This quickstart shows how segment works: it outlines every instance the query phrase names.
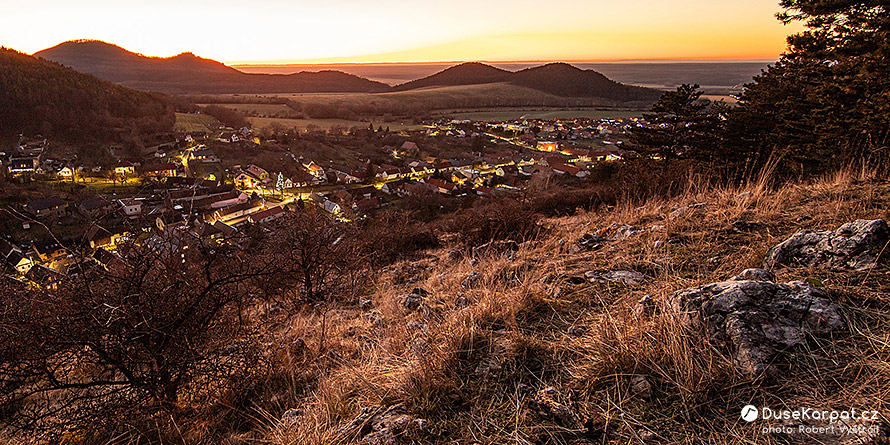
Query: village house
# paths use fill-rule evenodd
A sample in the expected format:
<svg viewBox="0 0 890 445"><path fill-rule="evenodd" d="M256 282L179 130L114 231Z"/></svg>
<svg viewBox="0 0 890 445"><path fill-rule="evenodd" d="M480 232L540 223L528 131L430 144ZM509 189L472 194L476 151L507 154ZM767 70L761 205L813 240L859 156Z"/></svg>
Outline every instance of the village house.
<svg viewBox="0 0 890 445"><path fill-rule="evenodd" d="M419 152L419 148L416 143L410 141L406 141L401 145L400 151L404 154L408 156L417 156Z"/></svg>
<svg viewBox="0 0 890 445"><path fill-rule="evenodd" d="M142 214L143 206L141 201L129 198L125 198L117 200L121 210L126 216L132 219L137 217Z"/></svg>
<svg viewBox="0 0 890 445"><path fill-rule="evenodd" d="M536 145L536 149L540 151L549 152L554 152L558 150L558 145L556 142L548 141L538 141Z"/></svg>
<svg viewBox="0 0 890 445"><path fill-rule="evenodd" d="M78 207L79 212L88 218L93 219L110 213L112 209L112 202L106 198L100 197L95 197L83 201Z"/></svg>
<svg viewBox="0 0 890 445"><path fill-rule="evenodd" d="M218 138L219 142L232 143L240 141L240 137L237 133L233 132L226 132L221 134Z"/></svg>
<svg viewBox="0 0 890 445"><path fill-rule="evenodd" d="M248 221L255 224L258 223L266 223L274 220L284 216L284 212L282 207L274 207L269 209L252 214L248 216Z"/></svg>
<svg viewBox="0 0 890 445"><path fill-rule="evenodd" d="M242 171L235 177L233 181L236 187L243 190L257 189L262 183L260 179L252 175L247 172Z"/></svg>
<svg viewBox="0 0 890 445"><path fill-rule="evenodd" d="M53 216L61 216L65 214L68 207L68 202L57 196L50 197L32 200L26 205L26 209L28 212L36 217L41 218Z"/></svg>
<svg viewBox="0 0 890 445"><path fill-rule="evenodd" d="M114 171L115 175L122 177L129 177L135 175L135 167L132 163L123 161L119 161L117 165L115 166Z"/></svg>
<svg viewBox="0 0 890 445"><path fill-rule="evenodd" d="M14 156L10 158L7 169L11 175L16 176L35 172L40 165L39 156Z"/></svg>
<svg viewBox="0 0 890 445"><path fill-rule="evenodd" d="M401 169L395 166L388 164L383 164L377 168L376 178L383 180L389 180L398 178L401 174Z"/></svg>
<svg viewBox="0 0 890 445"><path fill-rule="evenodd" d="M143 177L152 177L156 178L169 177L173 177L177 176L177 168L176 164L172 163L157 164L159 165L148 166L143 169Z"/></svg>
<svg viewBox="0 0 890 445"><path fill-rule="evenodd" d="M433 186L434 186L439 193L448 195L453 194L456 189L457 189L457 185L453 183L449 183L445 181L437 179L431 178L426 178L422 181Z"/></svg>
<svg viewBox="0 0 890 445"><path fill-rule="evenodd" d="M212 221L222 221L224 222L234 220L262 210L262 205L261 200L256 199L217 210L211 215Z"/></svg>
<svg viewBox="0 0 890 445"><path fill-rule="evenodd" d="M70 180L74 177L75 173L75 169L73 167L69 166L65 166L59 170L57 174L58 176L64 180Z"/></svg>
<svg viewBox="0 0 890 445"><path fill-rule="evenodd" d="M189 151L185 158L188 160L193 160L206 163L213 163L220 162L220 160L212 150L205 148L200 148L198 149Z"/></svg>

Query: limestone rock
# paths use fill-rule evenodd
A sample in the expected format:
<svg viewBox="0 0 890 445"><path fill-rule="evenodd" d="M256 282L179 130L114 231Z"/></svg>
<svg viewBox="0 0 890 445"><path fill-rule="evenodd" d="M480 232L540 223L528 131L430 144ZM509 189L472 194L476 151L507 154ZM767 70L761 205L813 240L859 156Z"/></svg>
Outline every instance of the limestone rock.
<svg viewBox="0 0 890 445"><path fill-rule="evenodd" d="M826 293L804 282L776 283L760 281L725 281L682 290L675 293L673 303L676 309L684 313L691 324L705 325L712 339L730 347L739 366L751 374L772 373L776 371L772 364L781 350L801 344L810 335L827 334L845 325L838 305L830 301Z"/></svg>
<svg viewBox="0 0 890 445"><path fill-rule="evenodd" d="M878 255L890 240L890 230L886 221L882 219L860 220L845 224L833 231L806 230L795 234L769 250L764 260L764 268L771 269L780 265L795 267L804 266L824 266L834 269L850 269L860 271L872 269L877 266Z"/></svg>

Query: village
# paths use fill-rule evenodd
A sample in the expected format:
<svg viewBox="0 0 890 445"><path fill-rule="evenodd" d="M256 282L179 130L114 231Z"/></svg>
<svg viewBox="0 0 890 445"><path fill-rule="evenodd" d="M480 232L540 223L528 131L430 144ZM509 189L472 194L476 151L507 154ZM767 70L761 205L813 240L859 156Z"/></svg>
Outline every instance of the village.
<svg viewBox="0 0 890 445"><path fill-rule="evenodd" d="M7 210L7 232L0 236L0 248L5 274L37 286L50 286L67 271L76 257L71 249L86 251L99 267L107 267L120 259L120 246L138 245L156 252L172 251L188 236L235 243L246 226L274 233L276 220L296 207L315 206L341 221L371 217L379 209L397 203L401 198L439 195L455 199L508 195L523 189L534 178L562 177L583 180L596 163L620 160L630 152L621 149L629 129L645 123L632 119L583 119L519 120L494 123L444 119L427 125L420 131L398 133L401 144L380 146L388 162L373 163L370 159L358 160L352 169L323 159L310 159L286 152L297 168L289 168L290 174L275 170L276 165L240 164L228 165L215 152L235 146L245 150L261 150L264 145L279 143L250 128L223 128L213 137L210 132L181 132L159 140L140 161L119 160L107 168L52 156L51 143L45 139L22 137L17 147L2 156L7 183L39 183L53 186L49 190L85 189L93 192L89 198L75 202L71 193L51 194L23 202L19 208ZM474 141L484 140L490 148L450 158L424 157L423 142L432 138Z"/></svg>

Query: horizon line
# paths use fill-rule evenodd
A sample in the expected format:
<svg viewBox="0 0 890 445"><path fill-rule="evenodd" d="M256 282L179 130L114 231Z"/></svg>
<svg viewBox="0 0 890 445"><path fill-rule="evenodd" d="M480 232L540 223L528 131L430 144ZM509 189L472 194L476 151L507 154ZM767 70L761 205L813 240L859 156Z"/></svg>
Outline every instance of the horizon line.
<svg viewBox="0 0 890 445"><path fill-rule="evenodd" d="M587 59L575 60L553 59L521 60L494 61L490 60L451 60L429 61L384 61L362 62L334 62L330 61L318 62L296 60L292 61L271 61L267 62L257 61L227 61L221 63L231 67L267 67L306 66L316 65L321 66L332 65L416 65L454 64L473 63L498 64L556 63L667 63L688 62L711 63L768 63L778 61L779 57L773 58L725 58L716 57L712 58L641 58L613 59Z"/></svg>

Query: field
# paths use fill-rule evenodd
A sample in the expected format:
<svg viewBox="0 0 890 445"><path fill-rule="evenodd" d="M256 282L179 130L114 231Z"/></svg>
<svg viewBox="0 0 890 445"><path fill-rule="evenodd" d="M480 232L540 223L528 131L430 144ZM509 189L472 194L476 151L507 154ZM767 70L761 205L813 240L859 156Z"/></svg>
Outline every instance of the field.
<svg viewBox="0 0 890 445"><path fill-rule="evenodd" d="M186 132L199 131L206 131L215 129L219 124L217 120L211 116L203 114L176 113L176 121L174 127L175 131L182 131Z"/></svg>
<svg viewBox="0 0 890 445"><path fill-rule="evenodd" d="M544 119L603 118L639 117L643 113L635 111L580 110L523 110L474 111L469 112L463 111L450 112L446 110L440 115L460 120L487 121L503 121L519 119Z"/></svg>
<svg viewBox="0 0 890 445"><path fill-rule="evenodd" d="M338 93L251 95L205 95L190 97L194 101L204 104L215 104L240 111L249 117L253 124L261 127L276 123L289 127L305 128L313 124L325 129L335 126L367 126L369 122L396 130L417 128L421 120L437 117L452 117L464 119L495 120L513 119L523 116L548 118L563 117L616 117L635 116L649 107L645 104L621 104L599 98L560 97L532 89L501 83L479 85L440 87L385 93Z"/></svg>
<svg viewBox="0 0 890 445"><path fill-rule="evenodd" d="M327 130L336 127L350 128L355 127L368 127L371 122L354 120L340 119L306 119L284 118L254 117L247 118L254 127L263 128L276 124L280 125L287 129L292 128L296 128L302 131L310 129L323 129ZM395 122L383 122L378 120L373 122L375 127L379 126L388 127L393 131L414 130L422 128L421 125L397 123ZM230 104L219 104L228 107Z"/></svg>
<svg viewBox="0 0 890 445"><path fill-rule="evenodd" d="M218 103L214 104L197 104L202 106L213 105L218 105L237 110L249 116L268 117L280 117L284 118L293 117L297 117L297 112L291 108L284 104L249 103L229 103L223 104Z"/></svg>

